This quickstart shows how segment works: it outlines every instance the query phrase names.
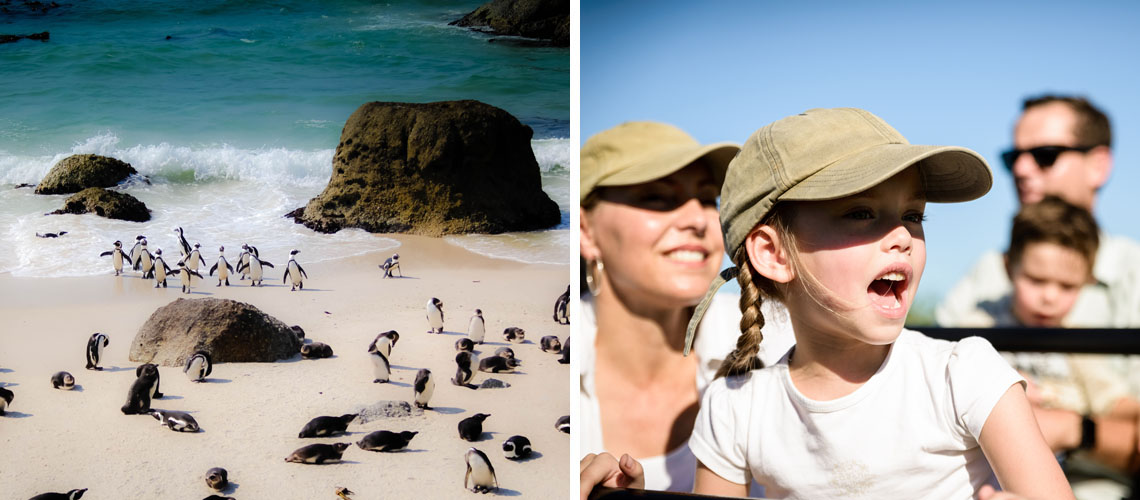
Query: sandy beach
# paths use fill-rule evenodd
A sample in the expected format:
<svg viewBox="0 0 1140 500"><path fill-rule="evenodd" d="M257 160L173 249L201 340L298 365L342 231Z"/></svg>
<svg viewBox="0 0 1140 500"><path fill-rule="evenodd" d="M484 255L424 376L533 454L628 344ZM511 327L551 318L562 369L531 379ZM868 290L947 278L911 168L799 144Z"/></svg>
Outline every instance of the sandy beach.
<svg viewBox="0 0 1140 500"><path fill-rule="evenodd" d="M553 304L571 279L568 266L536 265L487 258L437 239L394 235L398 241L404 278L384 279L377 266L391 251L308 264L303 247L298 259L310 276L303 291L291 292L280 280L289 255L262 255L278 267L267 271L266 285L255 289L231 276L230 287L215 287L216 279L195 280L191 295L182 295L176 278L163 290L133 272L115 278L108 257L105 275L73 278L22 278L0 273L0 385L15 393L8 415L0 418L0 477L4 498L24 499L43 492L88 488L85 500L129 498L200 499L213 494L202 478L211 466L228 469L231 486L224 494L239 499L335 499L334 488L344 486L355 492L354 499L405 498L465 498L474 494L463 489L465 451L473 446L488 454L498 476L498 495L562 499L570 489L570 435L555 430L556 419L569 413L570 366L557 363L558 355L541 352L538 342L543 335L557 335L564 343L571 330L551 320ZM226 298L248 303L286 323L303 327L309 339L330 344L336 356L320 360L291 359L272 363L224 363L216 365L206 383L192 384L178 366L160 368L163 398L152 401L152 407L190 412L203 428L199 433L179 433L160 427L151 416L126 416L120 412L139 363L128 360L128 349L136 333L156 309L180 298ZM419 368L430 368L437 382L430 409L420 416L350 424L347 436L302 440L296 436L308 420L321 415L340 415L382 400L411 401L413 380ZM509 388L472 390L453 385L455 341L466 334L468 321L475 308L483 309L488 342L475 348L483 357L508 344L523 363L516 373L476 373L474 384L492 377L511 384ZM419 431L405 452L375 453L351 445L338 465L302 465L283 461L293 450L312 443L355 442L373 430ZM402 335L391 353L392 382L375 385L367 346L379 332L395 329ZM84 369L87 338L96 331L110 336L101 373ZM513 434L529 437L536 455L517 463L503 458L502 442ZM457 423L476 413L489 413L482 440L472 444L459 438ZM444 301L445 335L428 335L424 304L433 296ZM72 392L53 389L48 379L60 369L74 374L78 385ZM526 343L507 344L500 333L512 325L526 330Z"/></svg>

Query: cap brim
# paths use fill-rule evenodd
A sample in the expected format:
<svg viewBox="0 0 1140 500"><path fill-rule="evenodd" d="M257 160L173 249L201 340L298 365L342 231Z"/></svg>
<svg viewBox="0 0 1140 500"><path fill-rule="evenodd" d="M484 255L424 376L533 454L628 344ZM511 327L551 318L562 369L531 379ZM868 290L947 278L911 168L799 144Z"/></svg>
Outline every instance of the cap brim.
<svg viewBox="0 0 1140 500"><path fill-rule="evenodd" d="M729 142L721 142L697 147L688 146L671 149L639 162L633 164L600 181L596 186L625 186L648 182L666 177L701 159L707 159L706 164L712 169L715 183L719 186L723 182L728 165L740 149L740 146Z"/></svg>
<svg viewBox="0 0 1140 500"><path fill-rule="evenodd" d="M900 144L885 144L870 148L831 164L797 183L781 195L777 200L828 200L850 196L874 187L916 163L921 171L927 202L963 202L979 198L988 192L992 186L992 172L984 159L977 153L966 148L951 146L935 146Z"/></svg>

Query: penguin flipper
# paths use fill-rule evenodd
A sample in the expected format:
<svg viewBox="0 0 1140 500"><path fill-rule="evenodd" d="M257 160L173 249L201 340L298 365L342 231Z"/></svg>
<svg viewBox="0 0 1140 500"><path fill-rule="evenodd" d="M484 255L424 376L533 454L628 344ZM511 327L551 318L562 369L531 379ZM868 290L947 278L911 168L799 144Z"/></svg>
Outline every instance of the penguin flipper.
<svg viewBox="0 0 1140 500"><path fill-rule="evenodd" d="M275 266L271 263L267 261L260 261L262 266L271 268L275 268Z"/></svg>
<svg viewBox="0 0 1140 500"><path fill-rule="evenodd" d="M224 262L226 267L230 273L233 273L234 272L234 268L226 261L223 258L222 262Z"/></svg>
<svg viewBox="0 0 1140 500"><path fill-rule="evenodd" d="M102 252L100 255L100 257L110 256L113 255L114 251L105 251L107 252Z"/></svg>
<svg viewBox="0 0 1140 500"><path fill-rule="evenodd" d="M214 264L210 269L208 275L211 275L211 277L216 270L217 270L218 266L218 264Z"/></svg>
<svg viewBox="0 0 1140 500"><path fill-rule="evenodd" d="M289 268L287 267L283 275L282 282L286 282L288 277L289 277Z"/></svg>
<svg viewBox="0 0 1140 500"><path fill-rule="evenodd" d="M307 274L303 268L299 265L301 264L297 264L297 266L302 276L307 279Z"/></svg>
<svg viewBox="0 0 1140 500"><path fill-rule="evenodd" d="M193 271L188 269L189 273L201 279L204 279L202 275L200 275L197 271Z"/></svg>

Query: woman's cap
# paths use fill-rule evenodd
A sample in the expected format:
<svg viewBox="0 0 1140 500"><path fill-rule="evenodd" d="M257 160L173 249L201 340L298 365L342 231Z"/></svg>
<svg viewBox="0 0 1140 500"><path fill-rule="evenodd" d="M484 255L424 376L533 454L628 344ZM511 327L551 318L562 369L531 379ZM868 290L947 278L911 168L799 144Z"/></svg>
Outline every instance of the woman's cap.
<svg viewBox="0 0 1140 500"><path fill-rule="evenodd" d="M850 196L874 187L912 165L919 167L927 202L961 202L976 199L988 192L992 185L992 172L980 154L966 148L951 146L912 145L896 130L872 113L856 108L829 109L814 109L773 122L752 134L728 167L721 195L720 218L725 238L725 248L732 256L755 225L763 220L778 201L828 200Z"/></svg>
<svg viewBox="0 0 1140 500"><path fill-rule="evenodd" d="M624 123L596 134L588 139L580 151L580 203L597 187L634 185L666 177L704 157L714 174L714 182L719 186L723 180L728 164L740 149L738 145L726 142L703 145L679 128L663 123L639 121Z"/></svg>

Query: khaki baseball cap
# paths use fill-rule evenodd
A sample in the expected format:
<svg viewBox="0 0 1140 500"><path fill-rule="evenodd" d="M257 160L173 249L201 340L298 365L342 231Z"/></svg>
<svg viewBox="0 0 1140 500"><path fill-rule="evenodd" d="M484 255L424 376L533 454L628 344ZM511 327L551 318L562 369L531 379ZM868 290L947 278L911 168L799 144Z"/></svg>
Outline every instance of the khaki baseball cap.
<svg viewBox="0 0 1140 500"><path fill-rule="evenodd" d="M634 185L666 177L702 158L706 159L714 174L714 182L719 185L723 180L728 164L740 149L738 145L726 142L702 145L688 134L674 126L657 122L638 121L624 123L591 136L580 150L580 203L597 187Z"/></svg>
<svg viewBox="0 0 1140 500"><path fill-rule="evenodd" d="M872 113L856 108L813 109L766 125L751 135L728 167L721 194L720 218L727 252L733 256L754 227L765 219L777 202L785 201L830 200L853 195L871 188L913 165L919 168L927 202L960 202L974 200L988 192L992 185L992 172L983 157L970 149L953 146L912 145L896 130ZM685 351L687 355L696 328L718 287L739 272L730 267L719 275L698 307L689 323Z"/></svg>

